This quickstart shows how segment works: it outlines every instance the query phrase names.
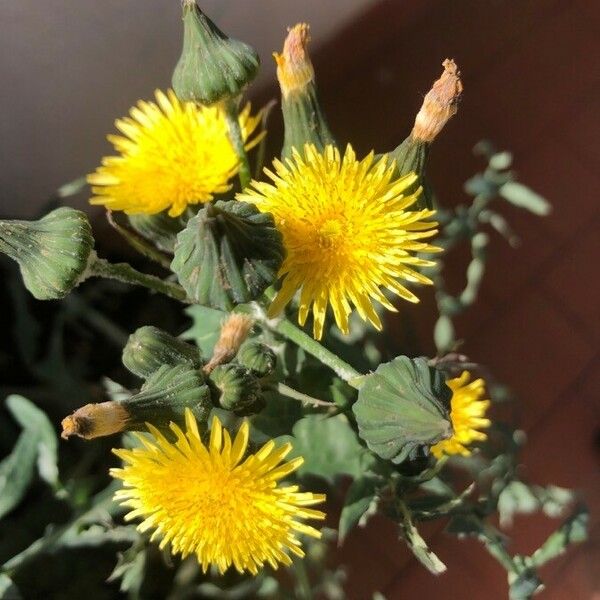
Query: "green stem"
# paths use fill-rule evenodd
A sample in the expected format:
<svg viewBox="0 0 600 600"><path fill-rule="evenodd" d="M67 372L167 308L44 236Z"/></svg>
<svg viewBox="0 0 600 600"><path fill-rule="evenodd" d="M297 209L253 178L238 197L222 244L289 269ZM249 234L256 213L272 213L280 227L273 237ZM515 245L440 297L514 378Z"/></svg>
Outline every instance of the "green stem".
<svg viewBox="0 0 600 600"><path fill-rule="evenodd" d="M243 137L239 122L239 118L236 103L232 98L224 101L223 105L225 117L229 132L229 137L233 147L240 160L239 175L240 183L242 191L247 186L251 179L251 173L247 154L244 145Z"/></svg>
<svg viewBox="0 0 600 600"><path fill-rule="evenodd" d="M357 387L357 383L353 381L361 377L360 373L350 365L322 345L288 320L284 318L276 323L273 328L278 332L319 360L320 362L329 367L342 379L354 387Z"/></svg>
<svg viewBox="0 0 600 600"><path fill-rule="evenodd" d="M170 269L171 259L161 252L144 238L140 235L129 230L116 222L111 211L107 209L106 216L107 220L112 227L126 240L126 242L142 255L159 264L166 269Z"/></svg>
<svg viewBox="0 0 600 600"><path fill-rule="evenodd" d="M318 407L335 407L333 403L318 399L305 394L294 389L282 383L277 383L277 390L280 394L289 398L301 401L303 403Z"/></svg>
<svg viewBox="0 0 600 600"><path fill-rule="evenodd" d="M184 289L178 284L162 280L161 278L155 276L142 273L138 271L126 263L111 263L104 259L95 257L92 261L88 268L88 276L94 276L117 280L126 283L133 285L140 285L149 289L159 292L176 300L183 302L188 302L187 295Z"/></svg>

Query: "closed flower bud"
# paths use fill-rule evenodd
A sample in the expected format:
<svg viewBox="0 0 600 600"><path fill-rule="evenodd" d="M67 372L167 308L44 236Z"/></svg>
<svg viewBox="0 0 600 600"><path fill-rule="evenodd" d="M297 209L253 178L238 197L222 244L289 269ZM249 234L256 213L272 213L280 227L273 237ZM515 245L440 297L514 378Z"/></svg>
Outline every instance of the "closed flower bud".
<svg viewBox="0 0 600 600"><path fill-rule="evenodd" d="M276 356L273 350L264 344L253 341L249 341L243 345L238 353L237 358L238 363L244 367L248 368L252 373L258 377L264 377L271 374L274 370L276 366Z"/></svg>
<svg viewBox="0 0 600 600"><path fill-rule="evenodd" d="M245 43L228 38L200 9L196 0L184 0L183 7L184 36L182 53L174 71L172 81L173 89L180 100L197 102L202 104L209 105L221 100L238 96L256 75L259 67L259 58L256 52Z"/></svg>
<svg viewBox="0 0 600 600"><path fill-rule="evenodd" d="M122 400L86 405L62 420L63 429L62 437L67 438L74 435L87 439L91 439L129 430L145 430L147 422L159 428L166 428L171 421L183 425L186 408L190 408L199 423L205 423L212 407L209 390L201 373L187 365L178 365L174 367L163 365L147 379L140 392Z"/></svg>
<svg viewBox="0 0 600 600"><path fill-rule="evenodd" d="M307 143L314 144L320 151L328 144L335 145L335 141L330 131L318 100L313 66L307 51L307 45L310 40L308 24L300 23L290 29L284 43L282 53L273 53L277 66L277 75L282 95L282 110L285 130L282 157L291 157L294 146L300 152Z"/></svg>
<svg viewBox="0 0 600 600"><path fill-rule="evenodd" d="M271 214L260 212L253 204L237 201L219 201L205 205L187 224L185 229L179 233L171 267L190 299L199 304L223 310L229 310L238 304L245 303L258 298L268 286L275 282L284 254L281 234L276 228Z"/></svg>
<svg viewBox="0 0 600 600"><path fill-rule="evenodd" d="M264 407L264 401L259 383L255 376L248 369L236 364L218 365L209 376L209 381L214 392L215 400L222 408L233 411L239 415L246 415L258 412Z"/></svg>
<svg viewBox="0 0 600 600"><path fill-rule="evenodd" d="M175 366L182 364L186 364L195 369L199 369L202 363L199 349L153 326L143 326L130 335L122 355L122 362L129 371L141 378L146 379L154 373L163 365Z"/></svg>
<svg viewBox="0 0 600 600"><path fill-rule="evenodd" d="M457 113L458 104L463 88L458 69L453 60L447 59L443 62L444 71L441 76L434 84L425 97L421 108L416 117L413 129L407 138L394 150L389 155L396 160L397 176L400 177L412 172L416 173L419 177L419 184L423 186L423 192L415 207L421 209L425 208L432 209L434 204L432 190L425 176L429 147L451 117Z"/></svg>
<svg viewBox="0 0 600 600"><path fill-rule="evenodd" d="M63 207L51 212L40 220L32 221L0 220L0 251L6 254L18 263L26 288L39 300L61 299L65 296L83 280L94 243L90 225L86 215L82 212L71 208Z"/></svg>

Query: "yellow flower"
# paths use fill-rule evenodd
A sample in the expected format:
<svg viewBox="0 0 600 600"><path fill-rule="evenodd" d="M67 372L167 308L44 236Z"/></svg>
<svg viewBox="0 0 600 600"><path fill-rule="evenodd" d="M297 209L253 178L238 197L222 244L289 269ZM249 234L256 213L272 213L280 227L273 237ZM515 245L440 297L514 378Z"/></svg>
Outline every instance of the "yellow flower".
<svg viewBox="0 0 600 600"><path fill-rule="evenodd" d="M254 575L267 562L275 569L281 563L288 566L291 562L290 553L302 557L303 553L297 532L320 538L320 533L300 519L324 519L324 513L307 507L324 501L325 495L299 491L296 485L278 486L278 482L297 469L304 459L299 458L280 464L291 449L289 442L276 449L272 439L254 454L246 456L250 426L244 421L233 442L217 418L213 419L208 448L203 445L193 413L186 409L186 432L171 422L170 427L177 441L170 442L151 424L146 425L155 440L137 434L142 446L131 450L119 449L114 451L125 463L124 468L111 469L111 475L124 481L124 488L116 492L115 499L133 509L126 517L127 521L141 516L145 520L137 527L141 531L154 530L151 540L161 538L160 549L170 544L172 553L184 556L195 554L204 571L214 564L222 574L232 565L240 572L248 571Z"/></svg>
<svg viewBox="0 0 600 600"><path fill-rule="evenodd" d="M294 149L292 158L282 162L274 160L275 173L264 169L273 183L252 182L244 194L238 194L238 199L254 203L262 212L271 212L282 234L287 255L281 269L282 286L268 313L274 317L290 302L297 290L301 290L298 321L303 326L312 305L314 338L321 339L328 303L332 307L337 325L345 333L349 332L348 318L354 305L361 317L381 330L381 322L371 302L375 299L390 310L396 310L381 290L385 288L411 302L418 302L418 298L400 282L431 284L430 279L416 271L415 267L433 266L434 262L415 256L416 252L434 252L440 250L423 241L436 233L436 222L426 221L436 213L431 210L409 210L421 191L406 196L402 195L418 179L413 173L394 181L394 164L386 155L376 161L373 152L359 162L351 145L347 146L343 158L337 149L329 145L321 153L312 145L306 145L302 154Z"/></svg>
<svg viewBox="0 0 600 600"><path fill-rule="evenodd" d="M449 438L441 441L431 447L431 451L435 457L439 459L444 455L459 454L466 457L472 453L466 446L476 441L482 441L487 439L487 435L479 430L490 426L491 421L484 416L490 405L490 401L482 399L485 395L485 385L483 379L470 380L472 376L465 370L459 377L446 382L452 391L450 415L454 434Z"/></svg>
<svg viewBox="0 0 600 600"><path fill-rule="evenodd" d="M121 210L129 214L155 214L169 208L169 216L179 216L189 204L203 203L212 200L214 195L228 191L231 187L229 180L239 171L239 160L229 139L225 117L218 105L207 107L179 101L170 89L166 94L158 90L155 93L157 103L141 101L130 110L130 116L116 121L115 126L124 135L109 135L108 139L121 155L105 157L95 172L87 177L95 196L90 203L104 205L111 210ZM260 121L261 115L251 116L248 104L240 114L239 120L247 150L260 141L260 135L248 141Z"/></svg>

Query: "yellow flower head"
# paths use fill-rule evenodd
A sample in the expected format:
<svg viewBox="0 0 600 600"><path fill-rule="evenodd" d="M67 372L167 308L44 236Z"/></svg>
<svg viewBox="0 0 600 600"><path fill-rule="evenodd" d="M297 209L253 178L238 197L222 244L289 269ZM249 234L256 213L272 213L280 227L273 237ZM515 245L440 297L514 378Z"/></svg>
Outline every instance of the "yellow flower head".
<svg viewBox="0 0 600 600"><path fill-rule="evenodd" d="M446 382L452 391L450 415L453 429L453 434L449 439L443 440L432 446L431 451L435 457L439 459L444 455L459 454L466 457L472 452L466 447L474 442L487 439L487 435L479 430L491 426L491 421L485 417L486 412L490 405L490 401L482 399L485 395L485 385L483 379L470 380L472 376L465 370L459 377Z"/></svg>
<svg viewBox="0 0 600 600"><path fill-rule="evenodd" d="M123 480L124 488L116 492L115 499L133 509L125 519L144 518L138 529L143 532L153 528L152 540L161 537L160 548L170 545L172 553L186 556L195 553L205 573L210 565L215 565L222 574L232 565L240 572L248 571L254 575L267 562L275 569L281 563L288 566L291 562L290 553L303 557L297 532L320 538L320 533L312 527L302 523L300 519L324 519L324 513L307 507L324 501L325 495L299 491L296 485L278 487L278 482L297 469L304 459L299 458L280 464L291 449L289 442L276 449L272 439L254 454L245 456L248 443L249 427L247 421L242 424L233 442L217 418L213 419L208 448L203 445L194 415L187 409L185 433L173 422L170 427L177 440L171 443L153 425L147 424L154 441L137 434L143 448L113 450L125 463L124 467L110 470L112 476Z"/></svg>
<svg viewBox="0 0 600 600"><path fill-rule="evenodd" d="M156 103L141 101L130 110L130 116L116 121L115 126L124 135L109 135L108 139L121 155L105 157L95 172L87 177L95 196L90 203L104 205L111 210L121 210L129 214L155 214L168 209L171 216L179 216L188 205L210 201L214 195L228 191L231 187L229 180L239 171L239 160L228 137L228 127L222 110L218 105L207 107L179 101L171 89L166 93L156 90ZM251 116L248 104L238 117L247 150L262 138L258 135L248 142L260 121L261 115Z"/></svg>
<svg viewBox="0 0 600 600"><path fill-rule="evenodd" d="M384 287L412 303L419 299L400 282L431 284L431 280L416 271L415 267L433 266L434 262L415 256L415 252L432 252L440 250L423 241L436 233L436 223L427 220L436 213L431 210L409 210L421 191L403 196L418 178L413 174L394 180L394 164L386 155L376 160L373 153L359 161L349 144L342 158L338 150L329 145L321 153L312 145L306 145L302 154L295 150L291 159L274 162L275 173L264 169L273 183L255 182L238 199L254 203L262 212L271 212L282 234L287 255L281 268L282 286L269 311L271 316L277 315L293 297L297 290L301 290L298 321L304 325L311 307L314 319L313 332L315 338L321 339L328 303L332 307L337 325L346 334L349 330L348 318L354 305L361 317L381 330L381 321L372 304L373 298L390 310L396 310L381 291Z"/></svg>

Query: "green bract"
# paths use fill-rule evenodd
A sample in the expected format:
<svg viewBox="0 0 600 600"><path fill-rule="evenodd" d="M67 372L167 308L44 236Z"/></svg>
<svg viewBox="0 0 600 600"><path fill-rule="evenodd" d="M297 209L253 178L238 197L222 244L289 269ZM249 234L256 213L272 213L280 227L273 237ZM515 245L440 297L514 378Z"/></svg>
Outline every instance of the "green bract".
<svg viewBox="0 0 600 600"><path fill-rule="evenodd" d="M275 227L272 216L258 211L253 205L240 201L218 201L202 208L196 216L189 220L185 229L178 235L174 259L171 266L190 299L200 304L227 311L237 304L249 302L259 297L266 288L274 282L283 259L283 249L281 235Z"/></svg>
<svg viewBox="0 0 600 600"><path fill-rule="evenodd" d="M146 380L139 393L119 402L127 411L130 417L126 428L136 430L146 430L146 423L155 423L165 426L172 421L182 424L184 420L185 409L190 408L199 422L206 422L212 406L210 399L210 392L201 372L187 365L181 365L173 366L163 365Z"/></svg>
<svg viewBox="0 0 600 600"><path fill-rule="evenodd" d="M223 99L237 96L257 74L260 62L257 53L248 45L240 41L228 38L200 9L194 0L185 0L183 9L184 35L182 53L174 71L172 81L173 89L180 100L197 102L208 105Z"/></svg>
<svg viewBox="0 0 600 600"><path fill-rule="evenodd" d="M416 452L450 436L452 431L449 413L451 391L445 384L443 376L439 371L429 366L424 358L411 359L401 356L388 363L381 364L375 372L365 377L356 402L353 407L359 429L359 433L371 450L381 457L396 463L404 461Z"/></svg>
<svg viewBox="0 0 600 600"><path fill-rule="evenodd" d="M86 269L94 243L88 218L83 212L67 207L60 207L37 221L4 220L0 222L0 251L5 253L18 263L26 287L34 297L40 300L60 299L67 295L80 281Z"/></svg>
<svg viewBox="0 0 600 600"><path fill-rule="evenodd" d="M123 350L122 361L125 367L134 374L144 379L148 378L163 365L174 366L184 364L196 369L200 368L202 364L200 353L198 348L183 341L153 326L146 326L140 328L130 335L127 343Z"/></svg>

